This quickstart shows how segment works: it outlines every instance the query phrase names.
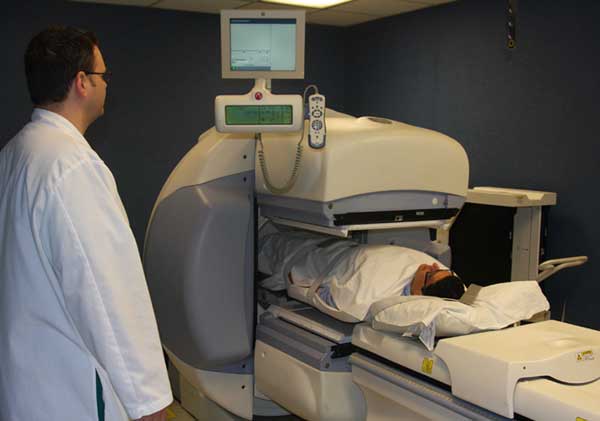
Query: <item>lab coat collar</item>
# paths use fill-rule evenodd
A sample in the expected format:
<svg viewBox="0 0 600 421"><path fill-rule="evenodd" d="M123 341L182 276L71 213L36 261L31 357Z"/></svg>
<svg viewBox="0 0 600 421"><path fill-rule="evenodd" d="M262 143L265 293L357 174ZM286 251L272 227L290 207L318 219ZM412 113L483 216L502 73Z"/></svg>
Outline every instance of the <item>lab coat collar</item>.
<svg viewBox="0 0 600 421"><path fill-rule="evenodd" d="M47 110L39 108L34 108L31 119L32 122L40 122L54 126L68 133L75 139L82 142L89 148L89 144L85 138L73 124L69 120L57 113Z"/></svg>

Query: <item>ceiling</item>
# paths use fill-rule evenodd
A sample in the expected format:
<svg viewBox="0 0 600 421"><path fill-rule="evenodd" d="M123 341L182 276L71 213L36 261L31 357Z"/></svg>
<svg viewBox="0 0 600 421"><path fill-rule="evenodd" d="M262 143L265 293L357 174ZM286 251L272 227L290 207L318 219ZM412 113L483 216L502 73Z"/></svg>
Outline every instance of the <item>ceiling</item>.
<svg viewBox="0 0 600 421"><path fill-rule="evenodd" d="M385 17L452 2L456 0L354 0L335 6L323 9L304 8L256 1L240 0L72 0L89 3L100 3L133 6L218 14L221 9L283 9L306 10L306 17L307 23L338 26L349 26Z"/></svg>

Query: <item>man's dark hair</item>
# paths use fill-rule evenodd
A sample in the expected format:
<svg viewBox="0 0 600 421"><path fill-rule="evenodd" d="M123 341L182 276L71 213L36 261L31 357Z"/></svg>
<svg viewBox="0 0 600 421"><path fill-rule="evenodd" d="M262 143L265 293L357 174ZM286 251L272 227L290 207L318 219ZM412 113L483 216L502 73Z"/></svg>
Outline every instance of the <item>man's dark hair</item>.
<svg viewBox="0 0 600 421"><path fill-rule="evenodd" d="M461 279L454 275L450 275L434 283L423 288L422 289L422 295L439 297L444 298L459 299L465 293L465 286Z"/></svg>
<svg viewBox="0 0 600 421"><path fill-rule="evenodd" d="M37 34L30 42L25 53L25 70L30 97L34 105L46 105L51 103L63 101L67 96L72 82L79 71L93 71L94 61L94 46L98 46L97 38L93 33L80 30L72 27L52 26Z"/></svg>

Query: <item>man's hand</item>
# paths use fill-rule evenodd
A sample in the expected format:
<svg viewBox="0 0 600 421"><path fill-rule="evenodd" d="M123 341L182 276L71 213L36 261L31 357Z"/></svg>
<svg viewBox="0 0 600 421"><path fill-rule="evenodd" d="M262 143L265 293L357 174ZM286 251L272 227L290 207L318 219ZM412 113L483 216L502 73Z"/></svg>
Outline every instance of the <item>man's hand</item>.
<svg viewBox="0 0 600 421"><path fill-rule="evenodd" d="M166 408L153 414L148 415L134 421L166 421L167 417Z"/></svg>

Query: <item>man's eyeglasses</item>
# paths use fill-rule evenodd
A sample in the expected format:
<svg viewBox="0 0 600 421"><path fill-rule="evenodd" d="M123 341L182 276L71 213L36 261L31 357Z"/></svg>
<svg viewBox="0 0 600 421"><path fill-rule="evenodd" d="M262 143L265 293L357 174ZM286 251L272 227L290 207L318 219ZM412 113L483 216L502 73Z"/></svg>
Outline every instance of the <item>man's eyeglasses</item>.
<svg viewBox="0 0 600 421"><path fill-rule="evenodd" d="M110 80L112 76L112 72L107 70L108 71L102 72L89 72L85 71L83 72L87 75L100 75L105 82L108 83Z"/></svg>

